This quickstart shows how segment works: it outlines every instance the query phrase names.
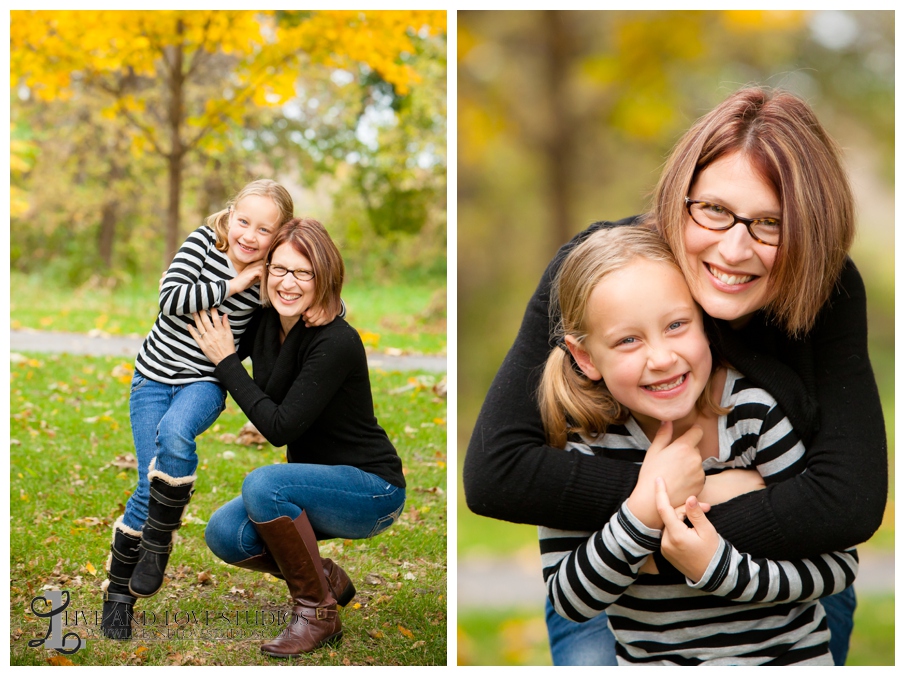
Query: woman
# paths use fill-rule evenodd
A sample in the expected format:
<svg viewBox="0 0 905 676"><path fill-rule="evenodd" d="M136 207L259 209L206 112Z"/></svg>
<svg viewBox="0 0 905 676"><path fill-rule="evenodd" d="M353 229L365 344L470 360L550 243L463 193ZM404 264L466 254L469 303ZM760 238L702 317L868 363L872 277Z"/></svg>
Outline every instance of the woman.
<svg viewBox="0 0 905 676"><path fill-rule="evenodd" d="M846 255L854 235L853 202L837 149L806 104L790 94L749 87L737 92L700 120L680 140L666 164L648 216L594 224L562 248L548 268L528 306L519 334L489 390L469 445L463 476L468 506L479 515L570 530L599 530L630 494L638 478L639 466L606 458L566 452L546 446L535 397L541 366L550 350L548 304L551 280L569 249L599 227L657 225L677 255L695 299L713 319L709 331L712 343L728 362L777 399L807 447L807 471L797 477L714 506L708 516L720 533L740 551L773 559L804 558L851 547L868 539L881 523L887 492L887 455L882 410L867 351L865 288L854 265ZM559 621L548 605L548 624L555 663L610 660L598 648L613 641L602 619L576 626ZM835 663L844 663L854 603L852 590L829 599L843 609L828 609ZM661 476L678 481L677 470L664 465Z"/></svg>
<svg viewBox="0 0 905 676"><path fill-rule="evenodd" d="M213 513L204 535L211 550L227 563L284 577L293 600L292 620L276 639L261 646L262 651L277 658L298 655L341 639L342 631L336 604L345 605L356 593L347 574L331 560L319 558L317 539L373 537L390 526L401 512L406 496L401 460L374 415L366 356L358 332L339 317L322 327L306 327L303 316L309 308L323 307L332 315L339 312L344 269L340 253L322 225L313 219L292 219L279 230L266 257L262 286L264 308L241 344L250 347L255 377L249 377L235 351L227 316L196 314L190 333L216 367L215 374L259 431L275 446L287 445L287 464L260 467L247 476L240 496Z"/></svg>

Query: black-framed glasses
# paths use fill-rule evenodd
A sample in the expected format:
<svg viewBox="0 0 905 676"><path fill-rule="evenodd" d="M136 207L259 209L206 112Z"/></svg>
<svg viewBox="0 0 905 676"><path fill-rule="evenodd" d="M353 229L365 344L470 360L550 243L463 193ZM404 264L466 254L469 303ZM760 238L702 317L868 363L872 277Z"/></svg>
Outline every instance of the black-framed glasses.
<svg viewBox="0 0 905 676"><path fill-rule="evenodd" d="M272 264L268 264L267 267L271 275L278 277L284 277L287 273L291 273L298 281L309 281L313 279L315 275L313 271L301 269L292 270L279 265Z"/></svg>
<svg viewBox="0 0 905 676"><path fill-rule="evenodd" d="M776 247L780 245L781 239L781 220L773 218L760 218L752 219L740 217L726 207L715 203L691 199L685 196L685 203L689 214L696 224L706 229L716 231L722 231L730 229L738 223L745 225L751 237L756 241L766 245Z"/></svg>

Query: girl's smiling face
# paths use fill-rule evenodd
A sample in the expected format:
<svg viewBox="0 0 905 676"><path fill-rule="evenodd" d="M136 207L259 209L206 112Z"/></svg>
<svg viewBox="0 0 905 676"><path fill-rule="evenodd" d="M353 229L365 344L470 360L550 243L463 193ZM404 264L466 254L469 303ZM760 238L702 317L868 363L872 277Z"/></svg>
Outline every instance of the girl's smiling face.
<svg viewBox="0 0 905 676"><path fill-rule="evenodd" d="M237 272L241 272L246 266L261 260L265 257L274 235L280 224L281 211L270 197L259 195L247 195L238 201L232 208L229 215L229 227L227 236L228 246L227 255L233 264Z"/></svg>
<svg viewBox="0 0 905 676"><path fill-rule="evenodd" d="M661 420L681 421L697 415L695 406L711 375L712 359L700 309L693 299L681 272L670 264L637 258L621 269L606 275L592 291L587 307L588 334L581 343L573 336L566 336L566 341L580 368L592 380L602 379L611 395L629 410L645 431L656 430Z"/></svg>

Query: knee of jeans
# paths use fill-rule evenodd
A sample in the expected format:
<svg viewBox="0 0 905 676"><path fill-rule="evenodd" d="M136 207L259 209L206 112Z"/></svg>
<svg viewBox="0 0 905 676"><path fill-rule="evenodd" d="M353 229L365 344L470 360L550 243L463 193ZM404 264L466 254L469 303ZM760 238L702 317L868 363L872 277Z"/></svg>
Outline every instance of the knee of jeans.
<svg viewBox="0 0 905 676"><path fill-rule="evenodd" d="M258 512L257 506L269 502L269 497L272 487L265 471L267 467L263 467L254 470L246 476L243 482L241 494L245 508L250 518L254 521L261 521L263 517Z"/></svg>
<svg viewBox="0 0 905 676"><path fill-rule="evenodd" d="M207 525L204 532L205 541L209 549L220 559L225 559L228 554L223 543L227 540L229 533L224 531L225 521L218 516L216 511L212 516Z"/></svg>
<svg viewBox="0 0 905 676"><path fill-rule="evenodd" d="M158 429L157 441L159 452L182 458L187 457L195 452L196 448L196 443L191 431L179 424L169 424L162 421Z"/></svg>

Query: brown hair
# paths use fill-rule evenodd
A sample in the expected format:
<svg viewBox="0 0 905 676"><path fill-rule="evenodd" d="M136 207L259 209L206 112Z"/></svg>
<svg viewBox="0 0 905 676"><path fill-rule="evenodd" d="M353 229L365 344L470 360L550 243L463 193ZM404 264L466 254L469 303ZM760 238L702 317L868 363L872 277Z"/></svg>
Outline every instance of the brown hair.
<svg viewBox="0 0 905 676"><path fill-rule="evenodd" d="M782 211L782 238L769 279L769 301L764 309L790 335L799 336L811 328L820 309L827 301L843 266L854 236L854 202L838 146L819 123L812 109L801 99L789 93L754 87L739 90L694 124L673 149L654 194L648 222L656 224L674 252L686 278L690 278L685 253L685 234L689 218L683 202L699 173L716 160L736 152L743 153L777 193Z"/></svg>
<svg viewBox="0 0 905 676"><path fill-rule="evenodd" d="M312 306L322 307L329 313L338 315L341 310L341 294L344 277L344 264L340 252L322 224L313 218L294 218L282 226L274 237L265 259L265 267L261 282L262 303L265 307L271 304L266 290L269 278L269 265L276 249L284 244L291 244L295 250L309 259L314 273L315 297Z"/></svg>
<svg viewBox="0 0 905 676"><path fill-rule="evenodd" d="M553 333L560 346L568 334L582 342L589 333L587 309L592 290L609 274L625 267L636 259L665 263L681 271L674 255L660 235L646 227L641 225L606 228L594 232L568 254L553 282L550 301L551 314L558 311ZM608 392L603 380L593 380L584 375L573 363L571 355L557 346L549 354L538 391L540 410L548 442L555 447L564 447L569 433L576 432L588 436L602 434L610 424L625 422L631 413ZM719 414L726 414L726 409L719 407L711 393L712 376L697 402L698 410L708 408Z"/></svg>
<svg viewBox="0 0 905 676"><path fill-rule="evenodd" d="M275 181L267 179L260 179L249 183L227 202L226 208L207 217L204 223L216 233L216 249L225 253L228 249L229 216L233 207L243 198L250 195L270 197L280 211L280 220L278 226L293 218L294 207L292 197L284 187Z"/></svg>

